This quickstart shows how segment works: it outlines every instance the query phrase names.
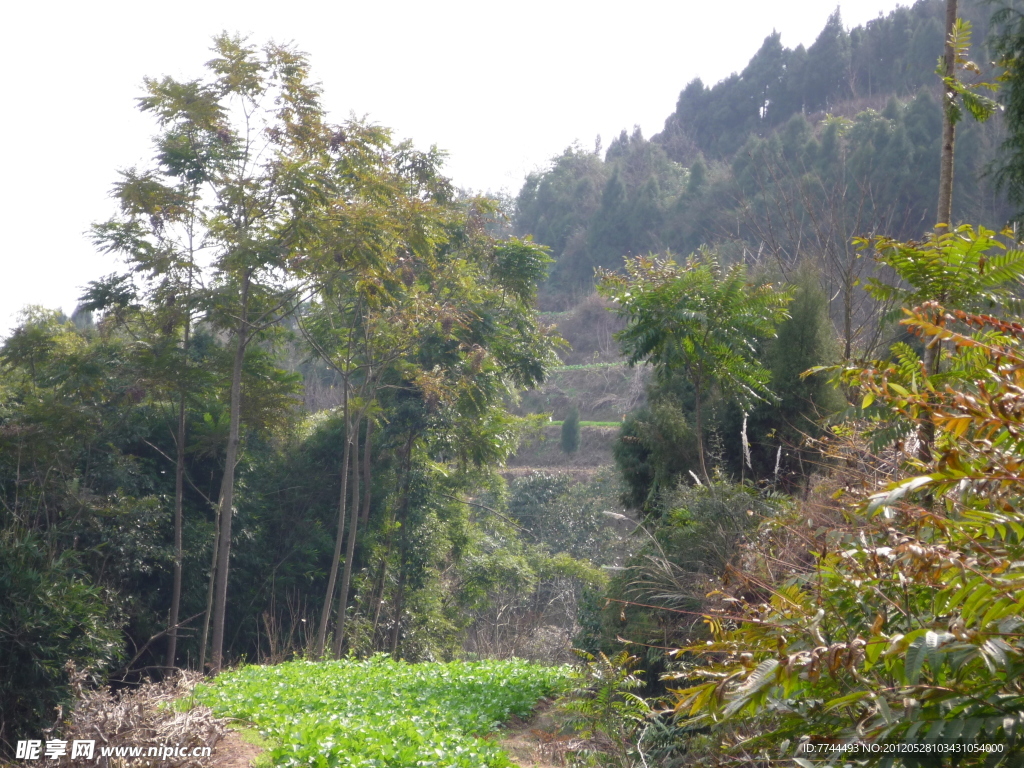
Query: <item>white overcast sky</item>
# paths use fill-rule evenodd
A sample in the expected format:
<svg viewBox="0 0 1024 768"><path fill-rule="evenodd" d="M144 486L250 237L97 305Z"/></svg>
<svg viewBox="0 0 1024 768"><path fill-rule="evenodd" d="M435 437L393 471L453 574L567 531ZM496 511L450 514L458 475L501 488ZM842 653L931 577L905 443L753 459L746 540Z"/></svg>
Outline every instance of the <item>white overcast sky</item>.
<svg viewBox="0 0 1024 768"><path fill-rule="evenodd" d="M646 137L660 130L684 85L698 75L709 85L741 69L774 28L788 47L811 44L836 6L835 0L689 0L601 3L558 0L525 0L501 4L448 0L411 2L172 0L157 2L85 2L10 2L1 13L0 71L6 72L0 119L0 145L4 152L0 213L3 236L0 277L0 336L6 335L21 307L35 303L72 312L84 284L120 268L115 258L95 253L85 234L91 223L108 218L115 209L108 195L118 169L148 164L153 124L134 107L144 76L198 77L209 57L210 37L223 30L250 35L253 42L292 42L309 54L328 109L338 120L355 111L424 147L435 144L449 152L448 173L460 187L516 193L524 177L576 140L590 148L599 133L605 145L622 130L639 123ZM842 0L841 13L848 28L894 9L897 0Z"/></svg>

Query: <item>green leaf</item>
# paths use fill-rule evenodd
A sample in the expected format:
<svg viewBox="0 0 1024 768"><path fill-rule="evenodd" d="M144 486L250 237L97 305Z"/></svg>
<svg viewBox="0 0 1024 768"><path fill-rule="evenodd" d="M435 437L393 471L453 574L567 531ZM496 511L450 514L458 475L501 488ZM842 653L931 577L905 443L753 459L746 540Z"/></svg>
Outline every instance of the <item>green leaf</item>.
<svg viewBox="0 0 1024 768"><path fill-rule="evenodd" d="M907 651L905 659L904 676L907 683L913 685L918 683L923 666L928 656L929 650L926 637L922 635L912 641Z"/></svg>

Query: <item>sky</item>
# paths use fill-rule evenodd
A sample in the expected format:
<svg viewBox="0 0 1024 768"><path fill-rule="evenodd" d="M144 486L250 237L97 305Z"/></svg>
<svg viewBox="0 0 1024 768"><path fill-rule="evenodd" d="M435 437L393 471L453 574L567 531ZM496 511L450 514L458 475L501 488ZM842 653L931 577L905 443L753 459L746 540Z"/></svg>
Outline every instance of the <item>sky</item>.
<svg viewBox="0 0 1024 768"><path fill-rule="evenodd" d="M811 44L836 6L836 1L686 0L601 4L563 0L527 0L493 5L465 0L350 2L179 0L164 3L93 0L87 3L10 3L0 15L6 38L0 48L0 71L6 72L0 127L0 144L5 150L0 198L0 222L4 236L0 276L0 337L10 332L22 308L33 303L72 312L85 284L122 268L116 256L97 253L86 235L91 224L109 218L116 209L108 193L120 169L149 166L155 125L136 109L143 77L201 77L213 36L222 31L247 35L253 43L292 43L311 57L314 78L322 83L326 109L339 120L352 113L388 127L423 149L435 144L449 153L446 171L459 188L516 194L526 174L540 169L574 141L590 149L599 134L605 147L621 131L639 125L646 137L660 131L682 88L696 76L709 85L743 68L774 28L786 47ZM848 29L896 8L896 0L846 0L839 5Z"/></svg>

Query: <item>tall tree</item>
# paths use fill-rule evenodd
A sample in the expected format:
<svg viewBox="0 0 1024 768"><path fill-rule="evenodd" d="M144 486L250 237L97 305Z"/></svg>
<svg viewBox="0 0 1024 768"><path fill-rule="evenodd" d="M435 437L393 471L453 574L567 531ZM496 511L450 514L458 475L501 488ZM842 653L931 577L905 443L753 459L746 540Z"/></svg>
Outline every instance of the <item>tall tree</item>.
<svg viewBox="0 0 1024 768"><path fill-rule="evenodd" d="M156 139L157 171L126 170L113 190L120 207L120 215L93 227L94 242L105 251L124 256L130 273L92 283L84 298L84 308L108 311L123 322L142 320L153 342L153 368L158 375L162 372L176 393L175 438L174 558L166 666L173 667L176 663L183 570L183 505L185 478L186 429L189 392L198 373L190 364L189 355L193 323L202 295L202 267L197 258L207 245L202 214L202 193L209 171L203 168L219 148L216 96L213 91L196 82L182 83L149 81L150 98L142 100L142 110L154 112L164 133ZM137 276L145 283L144 295L136 298L131 284ZM145 302L146 312L125 312L136 300ZM178 109L166 109L169 101L178 105Z"/></svg>
<svg viewBox="0 0 1024 768"><path fill-rule="evenodd" d="M329 194L331 136L319 103L319 89L308 81L308 63L303 55L287 47L268 45L261 52L241 39L223 34L214 39L215 58L207 63L208 79L181 83L170 78L146 80L147 95L140 100L140 108L155 115L164 133L157 139L159 169L139 178L167 179L166 190L184 182L194 185L190 205L208 268L204 306L207 320L227 335L232 352L229 392L229 429L219 501L219 527L212 609L212 670L220 670L223 657L236 469L240 458L243 366L249 344L291 310L304 290L304 284L296 279L295 261L317 246L315 223Z"/></svg>
<svg viewBox="0 0 1024 768"><path fill-rule="evenodd" d="M955 38L958 0L946 0L944 49L941 75L946 83L944 91L943 110L938 208L936 222L938 226L950 227L952 216L952 204L956 118L956 92L949 86L956 76L957 51Z"/></svg>
<svg viewBox="0 0 1024 768"><path fill-rule="evenodd" d="M411 590L423 586L424 558L430 556L416 542L430 536L440 498L458 501L456 495L480 486L489 466L507 460L518 444L520 421L506 412L503 404L518 390L535 386L544 379L546 367L554 361L553 340L538 322L533 306L538 283L549 260L543 249L527 241L512 239L495 242L482 228L479 200L462 220L454 224L447 244L438 251L434 268L418 276L418 289L430 294L440 310L436 321L425 328L411 362L388 390L396 412L392 420L405 447L401 447L403 470L395 522L400 525L394 567L398 577L391 603L391 629L387 647L395 655L400 647L405 606Z"/></svg>
<svg viewBox="0 0 1024 768"><path fill-rule="evenodd" d="M809 111L826 110L849 93L849 69L851 56L850 39L843 26L839 7L830 15L824 28L807 52L807 64L805 72L805 106Z"/></svg>
<svg viewBox="0 0 1024 768"><path fill-rule="evenodd" d="M368 458L377 393L391 367L414 351L418 334L437 319L439 307L417 281L419 273L430 272L436 248L448 238L446 226L456 215L451 184L438 172L442 155L435 150L419 153L408 143L394 144L388 130L351 120L337 132L345 137L338 144L332 172L336 183L328 215L318 226L322 247L318 258L308 257L303 267L316 290L317 298L300 316L300 328L311 347L340 376L344 441L340 466L341 488L336 539L314 649L316 656L322 655L332 608L348 512L347 546L340 590L333 651L339 655L344 638L351 576L360 520L365 520L371 503ZM362 472L351 470L358 466L360 434L365 423ZM362 499L358 496L361 475L366 481ZM348 500L350 477L352 482L351 504Z"/></svg>
<svg viewBox="0 0 1024 768"><path fill-rule="evenodd" d="M983 90L995 91L998 86L994 83L980 80L968 81L964 75L981 76L982 69L968 58L972 35L972 24L957 17L957 0L947 0L944 55L937 70L943 82L943 117L937 226L949 228L952 224L952 209L955 137L957 124L961 121L965 109L976 121L985 122L997 110L998 104L991 98L982 94Z"/></svg>

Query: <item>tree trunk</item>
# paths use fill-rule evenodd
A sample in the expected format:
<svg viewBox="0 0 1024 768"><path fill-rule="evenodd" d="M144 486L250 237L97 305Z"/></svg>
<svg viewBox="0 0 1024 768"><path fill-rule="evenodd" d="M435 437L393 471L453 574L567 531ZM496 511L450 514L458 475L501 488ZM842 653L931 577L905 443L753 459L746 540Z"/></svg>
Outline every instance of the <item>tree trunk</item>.
<svg viewBox="0 0 1024 768"><path fill-rule="evenodd" d="M404 564L404 547L400 548L399 564L400 574L394 602L394 612L389 645L389 652L393 659L398 659L398 649L401 621L401 616L404 609L404 594L406 575Z"/></svg>
<svg viewBox="0 0 1024 768"><path fill-rule="evenodd" d="M198 662L198 672L203 673L205 669L208 641L208 634L211 620L217 561L219 549L220 531L220 504L218 503L215 513L214 528L214 536L209 574L208 587L203 627L201 638Z"/></svg>
<svg viewBox="0 0 1024 768"><path fill-rule="evenodd" d="M360 499L359 444L359 419L353 427L354 449L352 453L353 471L353 485L348 535L343 576L338 598L336 629L332 650L335 658L341 658L347 614L349 586L350 587L355 545L357 539L360 507Z"/></svg>
<svg viewBox="0 0 1024 768"><path fill-rule="evenodd" d="M844 344L843 361L849 361L852 356L852 350L853 322L852 318L853 312L853 293L854 287L858 282L852 272L852 263L847 272L846 277L843 282L843 308Z"/></svg>
<svg viewBox="0 0 1024 768"><path fill-rule="evenodd" d="M166 667L176 667L176 654L182 580L183 545L182 541L184 468L186 425L186 396L184 385L180 394L176 440L175 495L174 512L174 555L172 597L169 624L171 628L168 637ZM184 330L183 351L186 358L189 351L190 323L186 322Z"/></svg>
<svg viewBox="0 0 1024 768"><path fill-rule="evenodd" d="M373 617L371 633L371 640L376 650L376 639L386 583L387 569L387 562L390 554L392 543L392 537L390 531L386 541L384 553L381 558L380 569L380 573L377 582L374 586L371 598L373 607Z"/></svg>
<svg viewBox="0 0 1024 768"><path fill-rule="evenodd" d="M393 604L393 619L389 642L389 651L391 656L397 660L402 613L404 609L404 595L406 580L405 558L407 549L408 535L408 513L411 491L411 452L414 439L414 433L410 432L406 447L404 490L399 520L400 532L398 563L399 577Z"/></svg>
<svg viewBox="0 0 1024 768"><path fill-rule="evenodd" d="M388 561L392 551L395 527L389 524L387 537L384 552L381 558L379 585L375 590L374 607L374 615L372 627L372 636L375 649L377 632L381 611L384 601ZM409 487L409 473L411 461L411 452L414 434L410 432L403 453L402 467L405 474L403 493L403 499L400 509L404 509L408 503Z"/></svg>
<svg viewBox="0 0 1024 768"><path fill-rule="evenodd" d="M695 427L701 471L705 482L710 483L710 480L706 465L704 453L704 443L702 431L702 403L700 386L695 384L694 388L695 394Z"/></svg>
<svg viewBox="0 0 1024 768"><path fill-rule="evenodd" d="M343 393L343 418L345 431L343 453L341 464L341 488L339 500L338 527L327 588L321 614L314 651L315 658L319 660L322 656L324 648L339 566L344 533L351 445L351 430L348 421L347 381Z"/></svg>
<svg viewBox="0 0 1024 768"><path fill-rule="evenodd" d="M932 448L935 438L935 424L930 415L925 417L918 430L918 459L926 464L930 463L933 455ZM932 338L925 348L923 359L925 375L932 376L938 372L941 354L941 346L937 338ZM942 323L941 318L936 318L938 324ZM932 498L929 494L928 499Z"/></svg>
<svg viewBox="0 0 1024 768"><path fill-rule="evenodd" d="M954 165L955 126L952 119L952 96L944 84L943 105L943 116L937 225L949 227L951 223ZM945 40L944 59L944 76L948 78L955 77L955 52L951 43L951 39L957 16L957 0L946 0Z"/></svg>
<svg viewBox="0 0 1024 768"><path fill-rule="evenodd" d="M363 469L363 476L364 490L362 506L362 510L360 514L360 526L365 529L369 519L372 489L372 477L371 454L372 443L371 438L374 425L374 420L370 417L367 421L365 442L364 446Z"/></svg>
<svg viewBox="0 0 1024 768"><path fill-rule="evenodd" d="M952 203L954 172L955 126L952 118L953 96L944 83L943 92L943 115L939 189L936 227L949 230L952 224ZM955 51L951 41L957 17L957 0L946 0L944 63L944 77L951 78L956 77ZM918 429L918 458L927 464L931 461L935 432L934 422L928 416ZM925 348L923 361L926 375L932 375L938 372L941 347L936 339Z"/></svg>
<svg viewBox="0 0 1024 768"><path fill-rule="evenodd" d="M240 408L242 371L249 330L247 317L249 282L251 275L247 274L244 279L241 297L241 316L239 325L236 330L236 348L233 361L229 411L229 433L224 473L221 490L220 532L213 612L213 633L211 659L211 673L216 674L222 669L232 527L234 479L240 439Z"/></svg>

